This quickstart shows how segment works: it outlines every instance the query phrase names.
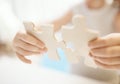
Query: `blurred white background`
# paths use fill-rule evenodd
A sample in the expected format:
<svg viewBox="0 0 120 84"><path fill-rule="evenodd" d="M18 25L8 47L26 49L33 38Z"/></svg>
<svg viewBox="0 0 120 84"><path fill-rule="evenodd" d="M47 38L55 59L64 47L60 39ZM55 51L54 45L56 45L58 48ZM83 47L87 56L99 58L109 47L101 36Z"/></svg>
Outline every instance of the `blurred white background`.
<svg viewBox="0 0 120 84"><path fill-rule="evenodd" d="M37 1L31 0L30 4L29 1L30 0L25 0L24 4L22 4L22 8L20 8L21 6L20 2L21 4L22 0L15 0L19 3L15 6L19 8L19 11L16 10L19 15L17 16L20 16L20 19L25 20L25 19L30 20L34 20L38 19L37 20L39 19L39 22L48 22L57 18L58 18L69 10L72 6L81 2L83 1L81 0L35 0ZM23 11L25 9L27 9L28 12L24 11L25 12L20 12L20 10ZM36 6L38 6L38 8L34 8L34 4ZM32 10L33 12L30 11ZM34 3L31 3L32 2ZM24 17L25 16L27 17ZM37 17L38 16L40 17Z"/></svg>

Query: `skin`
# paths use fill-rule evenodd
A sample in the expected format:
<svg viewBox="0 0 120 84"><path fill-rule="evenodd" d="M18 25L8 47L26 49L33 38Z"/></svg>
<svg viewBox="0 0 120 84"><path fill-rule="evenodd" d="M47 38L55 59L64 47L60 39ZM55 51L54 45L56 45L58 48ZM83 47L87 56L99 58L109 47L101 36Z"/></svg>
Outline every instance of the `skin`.
<svg viewBox="0 0 120 84"><path fill-rule="evenodd" d="M120 68L120 34L118 33L114 33L109 35L108 35L104 37L98 38L96 40L89 42L89 46L91 50L90 51L90 56L94 59L96 64L100 67L106 69L114 69L119 70Z"/></svg>
<svg viewBox="0 0 120 84"><path fill-rule="evenodd" d="M114 23L115 32L120 32L120 13L119 11L115 18Z"/></svg>
<svg viewBox="0 0 120 84"><path fill-rule="evenodd" d="M16 53L16 54L20 60L26 63L31 63L31 60L28 59L24 56L28 56L38 54L42 54L46 52L47 50L47 48L46 48L44 43L40 40L33 36L28 33L23 33L19 32L19 34L18 32L13 41L13 46L14 50ZM35 26L31 23L27 23L27 24Z"/></svg>
<svg viewBox="0 0 120 84"><path fill-rule="evenodd" d="M0 43L0 53L3 52L7 51L5 49L5 47L6 45L1 42Z"/></svg>
<svg viewBox="0 0 120 84"><path fill-rule="evenodd" d="M13 41L14 47L14 49L16 53L20 60L21 60L27 63L31 63L31 61L30 60L25 58L25 56L29 56L35 54L41 54L45 52L46 50L44 43L33 36L29 34L24 34L18 33L15 38L14 43Z"/></svg>
<svg viewBox="0 0 120 84"><path fill-rule="evenodd" d="M105 4L105 0L86 0L86 4L89 9L93 9L93 10L102 8Z"/></svg>
<svg viewBox="0 0 120 84"><path fill-rule="evenodd" d="M35 54L41 54L46 52L47 50L47 49L44 43L28 33L21 33L19 32L15 37L13 43L14 51L15 51L17 55L20 60L26 63L31 63L31 60L25 58L27 57L24 56L29 56ZM71 10L69 11L67 12L69 13L67 13L62 17L52 22L51 23L55 25L55 32L59 30L61 26L62 25L66 24L71 21L73 15ZM87 4L90 9L94 9L99 8L103 6L103 1L105 0L99 0L102 1L100 4L97 2L95 2L98 0L86 0L86 6ZM32 25L32 23L28 23L31 25ZM89 2L91 3L88 3ZM97 6L96 4L97 3Z"/></svg>
<svg viewBox="0 0 120 84"><path fill-rule="evenodd" d="M90 50L91 48L90 52L90 56L94 59L96 64L100 67L106 69L110 69L119 70L120 68L120 34L118 33L113 33L115 34L111 34L104 37L102 37L90 42L89 44ZM120 12L118 12L115 17L113 24L114 28L115 28L115 32L120 32ZM114 1L120 3L120 0L116 0Z"/></svg>

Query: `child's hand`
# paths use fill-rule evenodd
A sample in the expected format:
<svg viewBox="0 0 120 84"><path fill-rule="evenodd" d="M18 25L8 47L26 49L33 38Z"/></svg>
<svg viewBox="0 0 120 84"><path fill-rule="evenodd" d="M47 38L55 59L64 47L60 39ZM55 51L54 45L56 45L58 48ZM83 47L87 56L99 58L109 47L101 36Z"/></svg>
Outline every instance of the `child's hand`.
<svg viewBox="0 0 120 84"><path fill-rule="evenodd" d="M110 69L120 69L120 34L118 33L114 34L111 34L107 36L100 38L97 39L93 41L92 40L89 44L90 49L91 47L90 54L91 56L95 61L97 65L103 68Z"/></svg>
<svg viewBox="0 0 120 84"><path fill-rule="evenodd" d="M15 37L15 38L13 42L14 49L16 53L20 60L21 60L26 63L31 63L31 60L25 58L25 56L27 56L37 54L41 54L46 52L47 50L47 48L46 48L44 43L33 36L27 33L28 34L18 33Z"/></svg>

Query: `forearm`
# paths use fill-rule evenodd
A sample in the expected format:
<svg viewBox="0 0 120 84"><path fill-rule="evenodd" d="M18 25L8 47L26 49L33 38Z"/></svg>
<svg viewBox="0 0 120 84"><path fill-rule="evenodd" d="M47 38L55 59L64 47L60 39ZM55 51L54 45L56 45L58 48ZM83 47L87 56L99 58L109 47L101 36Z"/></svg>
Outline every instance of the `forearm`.
<svg viewBox="0 0 120 84"><path fill-rule="evenodd" d="M62 17L50 23L54 24L55 30L56 31L58 31L61 27L61 26L66 24L70 22L72 18L73 14L72 11L70 11L67 13Z"/></svg>
<svg viewBox="0 0 120 84"><path fill-rule="evenodd" d="M115 16L114 25L113 23L114 29L115 32L120 32L120 12L117 12L119 13Z"/></svg>

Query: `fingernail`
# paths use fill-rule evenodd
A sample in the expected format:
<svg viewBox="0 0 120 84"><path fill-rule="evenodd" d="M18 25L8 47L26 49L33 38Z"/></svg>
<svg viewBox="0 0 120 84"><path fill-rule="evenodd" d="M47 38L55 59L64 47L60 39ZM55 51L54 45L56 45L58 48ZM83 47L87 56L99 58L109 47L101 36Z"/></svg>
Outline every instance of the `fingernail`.
<svg viewBox="0 0 120 84"><path fill-rule="evenodd" d="M44 55L47 53L45 52L40 53L43 55Z"/></svg>
<svg viewBox="0 0 120 84"><path fill-rule="evenodd" d="M89 56L92 57L93 57L92 53L90 52L89 51Z"/></svg>
<svg viewBox="0 0 120 84"><path fill-rule="evenodd" d="M92 57L92 55L89 51L89 56Z"/></svg>
<svg viewBox="0 0 120 84"><path fill-rule="evenodd" d="M28 64L32 64L32 62L30 61L25 62Z"/></svg>
<svg viewBox="0 0 120 84"><path fill-rule="evenodd" d="M43 45L39 46L43 49L45 48L45 45Z"/></svg>
<svg viewBox="0 0 120 84"><path fill-rule="evenodd" d="M49 49L45 48L45 52L49 51L47 50Z"/></svg>
<svg viewBox="0 0 120 84"><path fill-rule="evenodd" d="M43 50L39 52L41 53L39 54L44 54L48 51Z"/></svg>

